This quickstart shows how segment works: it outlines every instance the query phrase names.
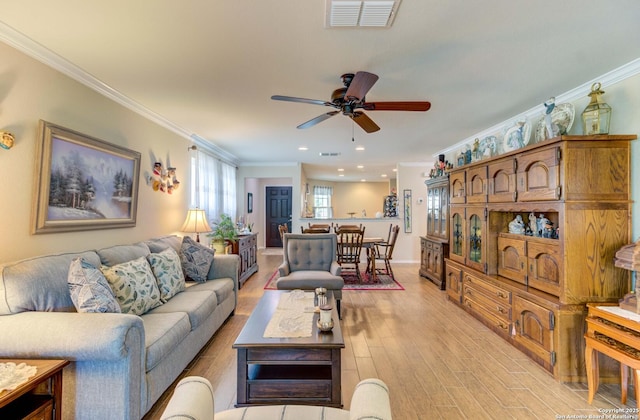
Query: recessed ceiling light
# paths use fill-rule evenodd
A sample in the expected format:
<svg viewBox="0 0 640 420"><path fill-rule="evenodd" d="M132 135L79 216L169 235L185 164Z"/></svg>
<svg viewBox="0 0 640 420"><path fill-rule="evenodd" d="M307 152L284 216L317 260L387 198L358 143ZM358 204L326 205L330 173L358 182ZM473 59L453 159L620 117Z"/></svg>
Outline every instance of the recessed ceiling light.
<svg viewBox="0 0 640 420"><path fill-rule="evenodd" d="M308 147L304 146L302 146L297 149L303 151L309 150L308 149Z"/></svg>
<svg viewBox="0 0 640 420"><path fill-rule="evenodd" d="M366 179L361 179L361 182L366 182Z"/></svg>
<svg viewBox="0 0 640 420"><path fill-rule="evenodd" d="M338 168L339 173L340 172L344 172L344 168Z"/></svg>
<svg viewBox="0 0 640 420"><path fill-rule="evenodd" d="M344 177L344 174L342 173L338 175L340 176L338 177Z"/></svg>
<svg viewBox="0 0 640 420"><path fill-rule="evenodd" d="M363 146L358 146L354 149L357 151L364 151L365 149L365 147Z"/></svg>
<svg viewBox="0 0 640 420"><path fill-rule="evenodd" d="M362 165L357 165L358 170L359 169L363 169L365 167Z"/></svg>
<svg viewBox="0 0 640 420"><path fill-rule="evenodd" d="M386 178L387 176L387 174L381 174L381 177Z"/></svg>
<svg viewBox="0 0 640 420"><path fill-rule="evenodd" d="M393 172L397 172L397 168L393 168Z"/></svg>

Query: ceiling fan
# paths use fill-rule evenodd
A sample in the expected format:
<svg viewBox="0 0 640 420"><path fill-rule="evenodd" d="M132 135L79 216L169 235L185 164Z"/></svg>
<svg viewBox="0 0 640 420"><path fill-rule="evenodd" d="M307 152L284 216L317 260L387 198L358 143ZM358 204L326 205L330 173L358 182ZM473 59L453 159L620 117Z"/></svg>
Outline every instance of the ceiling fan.
<svg viewBox="0 0 640 420"><path fill-rule="evenodd" d="M332 93L330 102L326 101L278 95L273 95L271 99L276 100L321 105L331 107L336 109L312 119L297 126L298 129L307 129L340 113L350 118L368 133L376 132L381 128L361 110L372 111L428 111L431 106L430 102L424 101L365 102L365 96L378 79L378 75L362 71L344 74L340 77L345 87L337 89Z"/></svg>

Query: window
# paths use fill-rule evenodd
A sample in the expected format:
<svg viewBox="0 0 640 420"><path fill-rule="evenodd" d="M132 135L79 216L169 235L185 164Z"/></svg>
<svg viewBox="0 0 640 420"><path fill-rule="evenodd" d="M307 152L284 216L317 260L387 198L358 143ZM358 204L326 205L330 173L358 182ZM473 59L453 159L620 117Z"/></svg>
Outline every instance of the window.
<svg viewBox="0 0 640 420"><path fill-rule="evenodd" d="M221 160L217 157L198 148L191 156L191 174L190 207L204 209L210 222L215 222L219 220L221 214L227 214L234 220L236 216L236 167Z"/></svg>
<svg viewBox="0 0 640 420"><path fill-rule="evenodd" d="M333 218L333 213L331 203L332 187L320 186L314 186L313 191L313 199L314 207L313 209L315 218Z"/></svg>

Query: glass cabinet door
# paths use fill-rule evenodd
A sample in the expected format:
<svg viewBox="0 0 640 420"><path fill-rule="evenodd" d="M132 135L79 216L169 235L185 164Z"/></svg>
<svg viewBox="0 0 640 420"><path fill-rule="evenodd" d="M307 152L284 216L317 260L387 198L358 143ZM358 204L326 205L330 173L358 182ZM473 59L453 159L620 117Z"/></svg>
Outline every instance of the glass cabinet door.
<svg viewBox="0 0 640 420"><path fill-rule="evenodd" d="M427 194L427 236L430 236L434 234L435 227L434 206L434 202L433 198L435 191L429 187Z"/></svg>
<svg viewBox="0 0 640 420"><path fill-rule="evenodd" d="M451 219L450 217L451 226L450 230L451 234L449 258L453 260L464 264L466 255L465 246L465 219L464 208L451 207Z"/></svg>
<svg viewBox="0 0 640 420"><path fill-rule="evenodd" d="M485 212L484 208L466 208L466 219L467 227L466 231L467 239L466 243L468 251L466 264L471 267L483 272L485 272L485 258L486 252L483 235L485 231Z"/></svg>
<svg viewBox="0 0 640 420"><path fill-rule="evenodd" d="M448 239L448 198L449 194L447 185L439 189L440 193L440 226L439 231L442 238L446 240Z"/></svg>

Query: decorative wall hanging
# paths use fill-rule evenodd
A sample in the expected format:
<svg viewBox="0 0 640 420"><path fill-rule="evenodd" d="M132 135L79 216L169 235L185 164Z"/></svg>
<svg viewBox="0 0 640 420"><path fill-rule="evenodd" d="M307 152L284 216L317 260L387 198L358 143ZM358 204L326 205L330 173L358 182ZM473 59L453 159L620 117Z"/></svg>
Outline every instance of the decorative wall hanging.
<svg viewBox="0 0 640 420"><path fill-rule="evenodd" d="M404 233L412 233L412 202L411 204L412 196L412 192L410 189L406 189L403 191L404 201Z"/></svg>
<svg viewBox="0 0 640 420"><path fill-rule="evenodd" d="M9 132L0 131L0 147L6 150L7 150L11 149L14 145L15 141L14 136Z"/></svg>
<svg viewBox="0 0 640 420"><path fill-rule="evenodd" d="M176 176L176 167L168 167L164 169L162 162L156 161L154 164L152 174L147 176L147 184L151 186L153 190L170 194L175 190L179 188L180 184Z"/></svg>
<svg viewBox="0 0 640 420"><path fill-rule="evenodd" d="M34 211L35 221L31 232L36 234L97 229L132 227L136 225L136 220L140 163L140 153L74 131L45 121L39 121L39 141L37 145L37 180L34 198Z"/></svg>

